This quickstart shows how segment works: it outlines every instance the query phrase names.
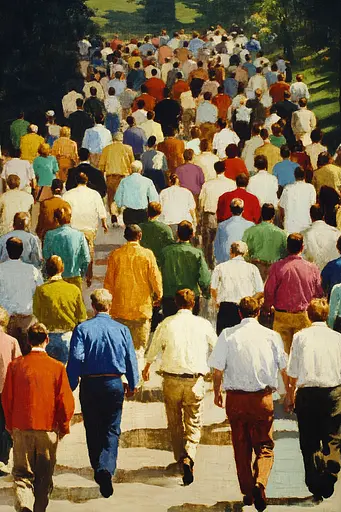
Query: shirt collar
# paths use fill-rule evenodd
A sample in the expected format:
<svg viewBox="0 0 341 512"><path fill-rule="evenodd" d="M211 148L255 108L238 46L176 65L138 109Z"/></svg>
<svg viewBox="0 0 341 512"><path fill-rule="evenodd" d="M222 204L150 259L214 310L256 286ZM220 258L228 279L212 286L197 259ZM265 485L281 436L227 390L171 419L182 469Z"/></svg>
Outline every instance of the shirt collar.
<svg viewBox="0 0 341 512"><path fill-rule="evenodd" d="M127 241L127 245L131 245L138 246L140 245L140 242L138 241Z"/></svg>
<svg viewBox="0 0 341 512"><path fill-rule="evenodd" d="M188 309L179 309L177 313L178 314L180 314L183 315L181 314L190 315L188 314L192 315L192 311Z"/></svg>
<svg viewBox="0 0 341 512"><path fill-rule="evenodd" d="M314 322L310 325L312 326L321 327L327 327L327 326L326 322L318 321Z"/></svg>
<svg viewBox="0 0 341 512"><path fill-rule="evenodd" d="M95 315L98 316L107 316L105 317L110 316L108 312L99 312Z"/></svg>
<svg viewBox="0 0 341 512"><path fill-rule="evenodd" d="M55 281L62 280L62 276L59 274L54 276L53 276L48 280L51 282Z"/></svg>
<svg viewBox="0 0 341 512"><path fill-rule="evenodd" d="M32 347L31 350L31 352L45 352L45 349L40 347Z"/></svg>
<svg viewBox="0 0 341 512"><path fill-rule="evenodd" d="M240 325L244 325L250 323L258 323L258 322L257 318L251 317L249 318L243 318L241 321Z"/></svg>
<svg viewBox="0 0 341 512"><path fill-rule="evenodd" d="M235 257L230 259L230 261L235 261L233 260L240 261L245 261L243 256L241 255L239 255Z"/></svg>

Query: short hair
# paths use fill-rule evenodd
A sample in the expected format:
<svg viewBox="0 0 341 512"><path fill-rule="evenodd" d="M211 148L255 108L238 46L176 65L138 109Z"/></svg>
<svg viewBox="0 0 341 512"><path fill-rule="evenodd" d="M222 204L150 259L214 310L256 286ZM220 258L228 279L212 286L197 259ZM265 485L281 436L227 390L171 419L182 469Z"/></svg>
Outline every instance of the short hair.
<svg viewBox="0 0 341 512"><path fill-rule="evenodd" d="M305 178L305 170L301 167L299 166L295 168L294 174L296 181L303 181Z"/></svg>
<svg viewBox="0 0 341 512"><path fill-rule="evenodd" d="M136 241L140 239L142 232L141 228L136 224L130 224L126 226L124 233L124 238L128 241Z"/></svg>
<svg viewBox="0 0 341 512"><path fill-rule="evenodd" d="M60 137L63 137L70 138L71 134L71 129L67 126L63 126L62 128L61 126L60 133Z"/></svg>
<svg viewBox="0 0 341 512"><path fill-rule="evenodd" d="M267 170L268 168L268 160L266 156L264 155L256 155L254 159L254 165L256 169L261 170Z"/></svg>
<svg viewBox="0 0 341 512"><path fill-rule="evenodd" d="M205 138L200 141L200 145L199 145L201 152L205 152L209 150L211 145L210 141L207 139Z"/></svg>
<svg viewBox="0 0 341 512"><path fill-rule="evenodd" d="M81 108L82 106L83 108L84 100L81 98L77 98L76 101L76 106Z"/></svg>
<svg viewBox="0 0 341 512"><path fill-rule="evenodd" d="M116 91L114 87L109 87L108 92L108 93L110 96L114 96L116 93Z"/></svg>
<svg viewBox="0 0 341 512"><path fill-rule="evenodd" d="M18 260L21 256L23 251L23 243L21 239L16 237L10 237L6 242L6 247L8 255L10 259Z"/></svg>
<svg viewBox="0 0 341 512"><path fill-rule="evenodd" d="M293 233L287 236L287 249L288 253L293 255L301 252L303 248L303 236L299 233Z"/></svg>
<svg viewBox="0 0 341 512"><path fill-rule="evenodd" d="M217 123L218 127L222 129L226 128L227 124L226 120L222 119L223 118L218 118Z"/></svg>
<svg viewBox="0 0 341 512"><path fill-rule="evenodd" d="M156 142L156 137L153 135L149 137L147 141L147 146L151 148L151 147L155 146Z"/></svg>
<svg viewBox="0 0 341 512"><path fill-rule="evenodd" d="M290 157L290 150L288 146L286 145L282 145L280 149L280 156L284 159L286 159Z"/></svg>
<svg viewBox="0 0 341 512"><path fill-rule="evenodd" d="M262 73L263 69L262 66L258 66L257 68L256 66L256 73Z"/></svg>
<svg viewBox="0 0 341 512"><path fill-rule="evenodd" d="M328 302L326 298L316 298L312 299L309 305L307 310L308 316L311 322L324 322L327 320L329 313L329 307Z"/></svg>
<svg viewBox="0 0 341 512"><path fill-rule="evenodd" d="M137 105L138 109L142 109L145 105L145 101L142 99L141 99L137 101Z"/></svg>
<svg viewBox="0 0 341 512"><path fill-rule="evenodd" d="M275 63L274 62L271 66L271 71L275 72L278 71L278 65Z"/></svg>
<svg viewBox="0 0 341 512"><path fill-rule="evenodd" d="M7 327L9 322L10 316L6 309L0 306L0 326L4 328L5 330Z"/></svg>
<svg viewBox="0 0 341 512"><path fill-rule="evenodd" d="M308 102L307 103L307 99L305 98L300 98L298 103L300 107L306 107Z"/></svg>
<svg viewBox="0 0 341 512"><path fill-rule="evenodd" d="M221 174L225 172L225 165L224 161L220 161L220 160L214 163L214 168L217 174Z"/></svg>
<svg viewBox="0 0 341 512"><path fill-rule="evenodd" d="M72 213L71 207L69 205L64 207L58 208L54 211L54 218L58 223L60 225L64 225L70 223L71 219Z"/></svg>
<svg viewBox="0 0 341 512"><path fill-rule="evenodd" d="M35 323L29 327L27 334L28 334L28 341L31 346L38 346L40 345L48 339L48 331L46 327L43 323L37 322Z"/></svg>
<svg viewBox="0 0 341 512"><path fill-rule="evenodd" d="M20 177L16 175L12 174L10 175L9 175L6 181L7 184L9 188L10 189L12 190L19 187L20 185Z"/></svg>
<svg viewBox="0 0 341 512"><path fill-rule="evenodd" d="M88 177L84 172L80 172L76 175L75 180L78 186L78 184L86 185L88 182Z"/></svg>
<svg viewBox="0 0 341 512"><path fill-rule="evenodd" d="M260 309L260 303L256 298L248 296L241 299L239 306L240 313L243 318L257 317L259 313Z"/></svg>
<svg viewBox="0 0 341 512"><path fill-rule="evenodd" d="M225 151L227 158L233 158L238 157L239 153L239 149L237 145L235 144L230 144L226 147Z"/></svg>
<svg viewBox="0 0 341 512"><path fill-rule="evenodd" d="M263 93L261 89L257 88L255 91L255 97L259 99L261 98Z"/></svg>
<svg viewBox="0 0 341 512"><path fill-rule="evenodd" d="M143 167L142 161L136 160L132 162L131 167L131 172L134 173L140 173L142 171Z"/></svg>
<svg viewBox="0 0 341 512"><path fill-rule="evenodd" d="M43 143L39 146L38 150L38 154L41 156L46 157L50 155L51 153L51 149L50 145L46 143Z"/></svg>
<svg viewBox="0 0 341 512"><path fill-rule="evenodd" d="M208 91L206 91L203 96L205 101L210 101L212 97L212 93Z"/></svg>
<svg viewBox="0 0 341 512"><path fill-rule="evenodd" d="M242 174L237 175L236 179L236 183L237 187L247 187L247 186L249 182L249 177L244 173L240 173Z"/></svg>
<svg viewBox="0 0 341 512"><path fill-rule="evenodd" d="M136 69L140 68L141 64L140 61L136 61L134 65L134 69L135 67Z"/></svg>
<svg viewBox="0 0 341 512"><path fill-rule="evenodd" d="M264 140L268 139L269 135L269 133L267 129L263 128L260 131L260 135L263 140Z"/></svg>
<svg viewBox="0 0 341 512"><path fill-rule="evenodd" d="M277 79L279 81L284 81L285 77L283 73L279 73Z"/></svg>
<svg viewBox="0 0 341 512"><path fill-rule="evenodd" d="M62 180L58 179L53 179L51 186L51 189L53 193L55 193L59 191L62 192L63 188L63 184Z"/></svg>
<svg viewBox="0 0 341 512"><path fill-rule="evenodd" d="M104 120L104 117L102 113L99 113L95 114L95 123L98 124L103 124Z"/></svg>
<svg viewBox="0 0 341 512"><path fill-rule="evenodd" d="M329 152L325 151L326 152L323 152L318 155L317 164L318 167L321 167L328 164L331 158L331 156Z"/></svg>
<svg viewBox="0 0 341 512"><path fill-rule="evenodd" d="M324 216L323 211L320 205L318 204L313 204L310 208L310 216L312 221L314 221L323 220Z"/></svg>
<svg viewBox="0 0 341 512"><path fill-rule="evenodd" d="M273 204L271 203L264 203L261 209L261 216L263 221L267 221L272 220L275 216L275 208Z"/></svg>
<svg viewBox="0 0 341 512"><path fill-rule="evenodd" d="M175 299L176 306L180 309L193 309L195 304L195 295L193 291L189 289L183 289L176 292Z"/></svg>
<svg viewBox="0 0 341 512"><path fill-rule="evenodd" d="M132 116L128 116L126 119L128 125L131 127L135 124L135 118Z"/></svg>
<svg viewBox="0 0 341 512"><path fill-rule="evenodd" d="M184 220L184 221L179 222L177 231L178 237L181 241L188 241L192 238L194 231L192 223L188 221Z"/></svg>
<svg viewBox="0 0 341 512"><path fill-rule="evenodd" d="M337 242L336 246L339 252L341 253L341 236L340 236L337 241Z"/></svg>
<svg viewBox="0 0 341 512"><path fill-rule="evenodd" d="M159 71L155 68L151 70L151 74L152 76L156 76L158 72Z"/></svg>
<svg viewBox="0 0 341 512"><path fill-rule="evenodd" d="M256 122L252 124L252 126L251 130L253 135L259 135L261 130L261 124L257 122Z"/></svg>
<svg viewBox="0 0 341 512"><path fill-rule="evenodd" d="M45 268L46 272L49 277L52 277L63 272L64 270L64 266L63 261L61 257L57 255L52 255L46 262L45 264Z"/></svg>
<svg viewBox="0 0 341 512"><path fill-rule="evenodd" d="M184 154L183 152L183 157L186 163L187 160L188 161L192 160L194 156L194 152L193 149L185 149Z"/></svg>
<svg viewBox="0 0 341 512"><path fill-rule="evenodd" d="M173 173L174 174L171 174L169 178L169 182L171 186L176 184L180 183L180 182L179 178L177 174Z"/></svg>
<svg viewBox="0 0 341 512"><path fill-rule="evenodd" d="M160 203L155 201L153 201L148 204L147 212L149 218L153 218L160 215L162 211L162 207Z"/></svg>
<svg viewBox="0 0 341 512"><path fill-rule="evenodd" d="M155 112L153 111L148 111L147 114L147 119L149 120L153 120L155 117Z"/></svg>
<svg viewBox="0 0 341 512"><path fill-rule="evenodd" d="M108 310L109 309L112 302L112 295L107 289L101 288L93 291L90 296L91 302L92 305L97 312L104 312Z"/></svg>
<svg viewBox="0 0 341 512"><path fill-rule="evenodd" d="M80 161L85 161L89 159L90 153L88 149L83 147L79 149L79 153L78 151Z"/></svg>
<svg viewBox="0 0 341 512"><path fill-rule="evenodd" d="M190 131L191 139L200 138L201 134L201 131L199 127L195 126L193 126Z"/></svg>
<svg viewBox="0 0 341 512"><path fill-rule="evenodd" d="M323 133L318 127L311 132L311 139L313 143L317 143L321 141L323 137Z"/></svg>
<svg viewBox="0 0 341 512"><path fill-rule="evenodd" d="M30 221L31 217L29 213L27 212L18 212L14 215L13 224L14 229L23 230L27 227Z"/></svg>
<svg viewBox="0 0 341 512"><path fill-rule="evenodd" d="M278 137L279 136L282 134L282 128L279 123L274 123L271 127L271 128L273 135Z"/></svg>
<svg viewBox="0 0 341 512"><path fill-rule="evenodd" d="M289 99L291 96L291 94L289 90L285 90L287 91L284 91L284 99Z"/></svg>
<svg viewBox="0 0 341 512"><path fill-rule="evenodd" d="M244 209L244 202L242 199L238 198L233 198L230 204L230 208L232 215L236 216L241 215Z"/></svg>

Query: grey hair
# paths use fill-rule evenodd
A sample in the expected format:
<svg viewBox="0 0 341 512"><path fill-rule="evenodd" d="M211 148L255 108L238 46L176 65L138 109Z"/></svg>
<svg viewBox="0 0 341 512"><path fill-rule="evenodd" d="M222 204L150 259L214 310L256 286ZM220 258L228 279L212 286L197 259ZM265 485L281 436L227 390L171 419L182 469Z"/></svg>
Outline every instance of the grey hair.
<svg viewBox="0 0 341 512"><path fill-rule="evenodd" d="M2 307L0 307L0 327L3 327L5 330L7 327L9 322L9 318L10 318L8 313L7 310Z"/></svg>
<svg viewBox="0 0 341 512"><path fill-rule="evenodd" d="M238 256L238 255L245 256L248 252L248 247L246 243L242 241L236 241L231 244L230 250L232 254Z"/></svg>
<svg viewBox="0 0 341 512"><path fill-rule="evenodd" d="M136 160L132 162L131 167L131 172L134 173L141 173L141 172L143 168L142 162L138 160Z"/></svg>
<svg viewBox="0 0 341 512"><path fill-rule="evenodd" d="M90 297L91 298L91 302L96 311L101 312L107 311L110 307L112 302L112 295L107 289L101 288L99 289L94 290Z"/></svg>

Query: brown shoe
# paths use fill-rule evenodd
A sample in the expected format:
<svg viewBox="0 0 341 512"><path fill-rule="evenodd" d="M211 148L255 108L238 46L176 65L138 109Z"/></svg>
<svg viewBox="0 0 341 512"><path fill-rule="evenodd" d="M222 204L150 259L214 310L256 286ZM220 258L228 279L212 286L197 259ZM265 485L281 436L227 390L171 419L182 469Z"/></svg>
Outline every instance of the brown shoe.
<svg viewBox="0 0 341 512"><path fill-rule="evenodd" d="M183 479L183 484L186 486L192 484L194 480L193 471L194 463L191 459L190 457L185 457L183 461L183 467L184 475L182 481Z"/></svg>
<svg viewBox="0 0 341 512"><path fill-rule="evenodd" d="M257 511L259 512L263 512L267 507L265 490L263 485L259 483L257 483L254 488L252 493L253 495L254 501L254 505Z"/></svg>

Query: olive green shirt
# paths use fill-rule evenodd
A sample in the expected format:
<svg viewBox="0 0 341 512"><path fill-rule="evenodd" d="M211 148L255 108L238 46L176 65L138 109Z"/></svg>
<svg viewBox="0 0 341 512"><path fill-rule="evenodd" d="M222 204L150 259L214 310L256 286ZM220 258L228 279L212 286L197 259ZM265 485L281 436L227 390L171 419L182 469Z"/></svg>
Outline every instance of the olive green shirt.
<svg viewBox="0 0 341 512"><path fill-rule="evenodd" d="M148 220L148 221L140 224L140 228L142 229L142 238L140 242L140 245L153 251L159 267L160 265L160 259L162 250L169 245L175 243L173 235L171 228L167 225L161 222L157 221Z"/></svg>
<svg viewBox="0 0 341 512"><path fill-rule="evenodd" d="M25 119L15 119L17 120L13 121L10 127L10 136L12 144L15 149L19 149L20 147L20 141L22 136L28 133L28 128L30 124L29 122L24 120Z"/></svg>
<svg viewBox="0 0 341 512"><path fill-rule="evenodd" d="M262 221L260 224L250 227L245 231L242 240L248 245L248 259L252 260L253 259L268 263L272 263L287 256L287 252L286 248L287 242L287 233L283 230L271 223Z"/></svg>

